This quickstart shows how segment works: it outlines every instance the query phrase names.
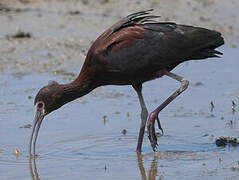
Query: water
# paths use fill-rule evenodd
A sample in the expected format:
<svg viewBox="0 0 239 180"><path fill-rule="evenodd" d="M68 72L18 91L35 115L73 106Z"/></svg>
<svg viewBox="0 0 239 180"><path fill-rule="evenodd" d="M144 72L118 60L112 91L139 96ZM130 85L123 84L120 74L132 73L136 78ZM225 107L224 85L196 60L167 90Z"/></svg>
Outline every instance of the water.
<svg viewBox="0 0 239 180"><path fill-rule="evenodd" d="M239 63L238 44L229 40L238 40L238 2L234 0L217 2L201 0L189 2L183 0L162 2L153 0L143 1L88 1L48 1L26 0L22 1L14 0L9 1L1 0L0 8L7 6L11 11L0 10L0 119L0 180L27 180L31 179L52 180L76 180L80 179L111 180L141 180L208 179L212 180L225 179L239 179L239 168L238 147L216 147L215 138L222 136L227 136L239 138L239 118L238 114L239 88ZM219 30L226 39L226 45L219 49L225 54L219 59L215 58L202 61L192 61L182 64L172 71L190 80L190 87L162 111L159 116L165 134L158 139L158 153L153 153L146 133L143 145L143 155L137 155L135 151L140 123L140 108L137 95L131 86L108 86L98 88L89 94L64 106L46 117L42 124L37 143L37 152L38 156L35 161L29 161L28 152L28 146L31 129L22 127L32 124L34 113L33 100L39 89L51 80L55 80L61 83L66 83L74 79L79 72L86 53L92 41L109 26L121 17L138 10L150 9L155 7L155 15L161 15L160 21L167 20L185 24L201 26ZM145 83L143 87L143 93L149 111L153 110L181 85L167 76L159 79ZM32 39L6 39L19 29L32 34ZM237 104L235 113L232 112L232 99ZM215 106L214 111L210 113L210 104L212 100ZM14 155L15 148L21 152L19 156ZM121 133L126 129L126 134Z"/></svg>
<svg viewBox="0 0 239 180"><path fill-rule="evenodd" d="M28 145L31 128L18 128L32 123L34 112L33 103L34 97L38 90L50 80L56 80L62 83L68 82L68 75L56 75L49 73L32 74L8 73L1 73L0 80L1 87L0 92L0 176L1 180L14 179L29 179L33 176L37 179L141 179L189 179L217 179L223 177L238 178L238 153L239 149L235 147L220 148L215 145L215 138L221 136L238 137L238 106L236 112L232 114L232 100L238 102L238 53L238 49L229 46L225 46L220 49L224 54L221 59L211 59L204 61L192 61L179 66L173 72L189 79L191 83L188 89L167 107L159 116L166 135L158 139L159 153L153 153L146 135L143 144L143 155L138 157L135 151L140 123L140 109L137 97L132 87L128 86L108 86L98 88L88 95L66 105L46 117L41 128L37 144L38 157L35 162L29 163L28 154ZM143 92L149 111L151 111L181 84L167 77L163 78L145 83L143 87ZM212 100L215 106L214 112L210 113L210 104ZM13 154L15 147L22 153L17 157ZM123 136L122 129L126 129L127 133ZM230 121L234 122L230 126Z"/></svg>

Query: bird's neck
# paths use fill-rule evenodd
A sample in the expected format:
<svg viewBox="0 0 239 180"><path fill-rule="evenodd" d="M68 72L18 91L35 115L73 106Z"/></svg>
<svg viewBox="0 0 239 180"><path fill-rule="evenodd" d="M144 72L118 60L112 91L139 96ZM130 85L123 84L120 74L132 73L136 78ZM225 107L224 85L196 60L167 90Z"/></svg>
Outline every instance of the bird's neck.
<svg viewBox="0 0 239 180"><path fill-rule="evenodd" d="M77 79L70 83L61 85L62 87L62 103L66 104L67 103L74 100L87 94L97 87L92 80L88 78L83 75L80 75Z"/></svg>

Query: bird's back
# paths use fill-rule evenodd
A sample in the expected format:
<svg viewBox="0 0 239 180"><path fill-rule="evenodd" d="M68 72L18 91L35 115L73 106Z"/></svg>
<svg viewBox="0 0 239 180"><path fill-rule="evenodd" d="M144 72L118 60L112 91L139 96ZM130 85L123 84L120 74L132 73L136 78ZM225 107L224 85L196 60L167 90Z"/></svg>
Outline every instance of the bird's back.
<svg viewBox="0 0 239 180"><path fill-rule="evenodd" d="M214 49L222 45L224 41L220 33L203 28L183 25L178 25L174 23L168 22L161 23L161 22L140 22L140 17L135 16L139 19L128 19L127 25L118 23L107 31L96 40L91 49L94 55L88 60L93 64L101 65L102 72L101 82L103 78L106 84L130 84L139 83L153 79L157 77L158 72L164 69L169 70L169 71L182 62L193 59L203 59L211 57L217 57L217 54L222 54ZM154 18L154 16L149 16L148 20L150 17Z"/></svg>

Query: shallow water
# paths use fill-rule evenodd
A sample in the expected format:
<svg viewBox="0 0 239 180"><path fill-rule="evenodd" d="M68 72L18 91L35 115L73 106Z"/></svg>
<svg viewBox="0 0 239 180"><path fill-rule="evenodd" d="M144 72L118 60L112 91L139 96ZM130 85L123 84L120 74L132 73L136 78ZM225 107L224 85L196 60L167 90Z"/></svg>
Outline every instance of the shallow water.
<svg viewBox="0 0 239 180"><path fill-rule="evenodd" d="M62 83L68 82L73 76L69 73L50 74L52 73L28 74L5 72L0 74L0 170L0 180L17 179L29 179L33 178L38 179L127 179L225 179L237 179L239 175L239 168L238 147L227 147L223 148L215 146L215 138L221 136L239 137L238 105L235 113L232 113L232 99L237 105L239 96L239 73L238 69L239 63L238 49L227 45L220 49L224 54L221 59L209 59L205 61L191 61L178 66L173 72L186 77L191 83L188 89L166 108L159 116L165 134L158 139L158 153L153 153L146 135L144 140L142 156L137 156L135 151L140 123L140 108L136 94L131 86L108 86L98 88L88 95L64 106L44 119L40 132L37 144L37 150L38 156L35 162L29 163L28 156L28 145L31 128L19 128L25 125L31 124L34 116L33 99L38 90L50 80L56 80ZM143 89L143 93L150 112L165 99L181 84L167 77L145 83ZM16 147L22 154L17 157L13 154ZM212 100L215 106L214 112L210 112L210 104ZM125 135L121 132L124 128L127 131ZM78 72L75 68L68 71Z"/></svg>
<svg viewBox="0 0 239 180"><path fill-rule="evenodd" d="M1 0L0 5L0 103L0 180L28 179L55 180L93 179L106 180L116 179L134 180L159 179L163 180L182 179L239 179L239 168L238 147L216 147L215 138L222 136L239 137L239 128L238 104L235 108L236 112L232 114L232 99L237 105L239 98L238 43L231 46L229 40L238 39L239 19L238 2L234 0L217 2L204 0L190 1L180 0L176 1L157 1L153 0L141 1L101 1L76 0L72 1L58 0L47 1L29 0ZM51 80L55 80L61 83L66 83L74 79L79 72L85 55L92 41L105 29L121 17L138 10L150 9L155 7L155 14L163 16L159 20L175 21L179 23L201 26L220 31L226 39L227 45L220 49L224 54L221 59L210 59L203 61L191 61L178 66L173 72L183 76L190 80L191 84L187 90L162 111L159 117L165 134L158 139L159 152L153 153L146 134L144 139L142 156L135 153L140 122L140 108L136 94L132 87L126 86L109 86L98 88L88 95L64 106L44 119L39 135L37 146L38 157L29 163L28 146L31 129L23 127L32 123L34 112L33 102L37 91ZM168 77L164 77L144 84L143 93L150 112L156 107L181 85ZM32 33L32 39L9 39L5 37L15 34L18 29ZM213 113L210 112L210 104L212 100L215 106ZM14 155L15 148L21 152L19 156ZM8 7L11 11L3 11L4 7ZM126 129L126 134L121 133Z"/></svg>

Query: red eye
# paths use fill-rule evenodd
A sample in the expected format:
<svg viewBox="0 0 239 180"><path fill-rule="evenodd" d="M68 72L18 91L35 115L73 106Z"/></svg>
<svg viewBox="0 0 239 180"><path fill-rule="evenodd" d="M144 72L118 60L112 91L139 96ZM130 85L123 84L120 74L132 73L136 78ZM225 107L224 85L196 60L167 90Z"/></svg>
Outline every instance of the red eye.
<svg viewBox="0 0 239 180"><path fill-rule="evenodd" d="M43 106L43 103L38 103L37 107L40 108L44 107Z"/></svg>

